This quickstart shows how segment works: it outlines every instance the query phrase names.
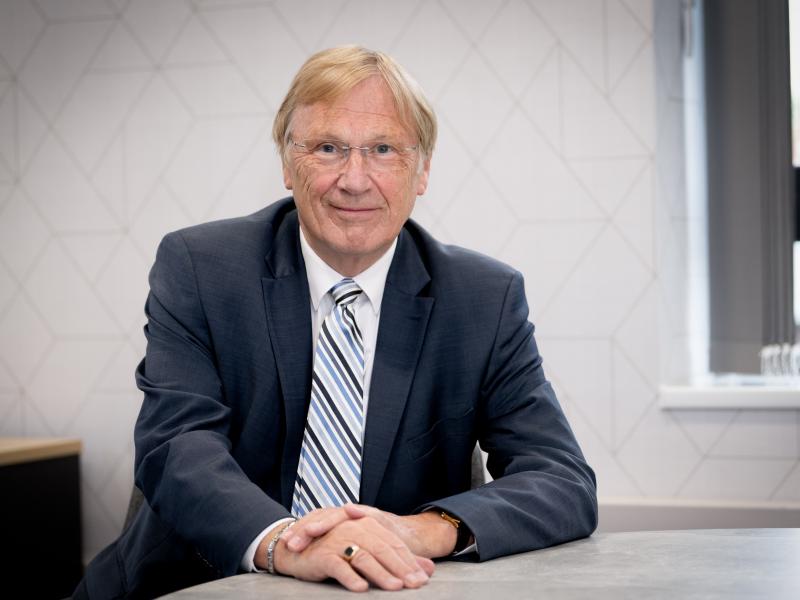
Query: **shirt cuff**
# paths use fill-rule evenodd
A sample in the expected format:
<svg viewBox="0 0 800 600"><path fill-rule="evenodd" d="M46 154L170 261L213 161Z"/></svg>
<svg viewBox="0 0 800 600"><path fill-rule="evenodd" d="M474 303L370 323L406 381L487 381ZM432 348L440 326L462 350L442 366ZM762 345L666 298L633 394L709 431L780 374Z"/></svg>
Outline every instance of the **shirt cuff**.
<svg viewBox="0 0 800 600"><path fill-rule="evenodd" d="M243 556L240 565L240 569L244 572L265 572L267 570L259 569L255 566L254 561L256 551L260 543L269 531L281 524L295 520L291 517L287 517L278 520L272 523L259 534L248 547Z"/></svg>
<svg viewBox="0 0 800 600"><path fill-rule="evenodd" d="M462 556L471 553L476 553L477 551L477 542L473 542L473 543L462 550L454 554L453 556Z"/></svg>

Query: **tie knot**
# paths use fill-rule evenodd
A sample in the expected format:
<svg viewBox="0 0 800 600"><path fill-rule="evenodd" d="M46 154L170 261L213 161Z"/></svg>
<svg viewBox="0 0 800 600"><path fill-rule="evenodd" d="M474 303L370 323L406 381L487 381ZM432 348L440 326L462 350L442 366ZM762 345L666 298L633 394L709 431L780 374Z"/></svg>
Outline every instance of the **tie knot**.
<svg viewBox="0 0 800 600"><path fill-rule="evenodd" d="M354 302L362 292L361 288L351 278L345 278L332 287L330 291L336 305L341 306L346 306Z"/></svg>

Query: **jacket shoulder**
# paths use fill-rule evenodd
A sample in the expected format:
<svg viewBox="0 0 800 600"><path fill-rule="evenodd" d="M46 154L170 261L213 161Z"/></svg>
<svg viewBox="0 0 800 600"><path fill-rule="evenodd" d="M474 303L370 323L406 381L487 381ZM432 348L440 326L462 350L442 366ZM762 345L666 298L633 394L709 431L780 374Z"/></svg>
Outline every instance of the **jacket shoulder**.
<svg viewBox="0 0 800 600"><path fill-rule="evenodd" d="M413 220L409 220L405 227L406 232L412 237L423 261L436 287L447 289L496 284L506 288L510 279L522 276L517 270L503 262L476 251L459 246L440 242Z"/></svg>
<svg viewBox="0 0 800 600"><path fill-rule="evenodd" d="M194 251L212 250L219 253L224 253L226 248L237 247L241 252L241 246L255 245L261 247L269 244L288 214L296 209L291 198L285 198L249 215L212 221L186 227L167 234L164 238L179 237Z"/></svg>

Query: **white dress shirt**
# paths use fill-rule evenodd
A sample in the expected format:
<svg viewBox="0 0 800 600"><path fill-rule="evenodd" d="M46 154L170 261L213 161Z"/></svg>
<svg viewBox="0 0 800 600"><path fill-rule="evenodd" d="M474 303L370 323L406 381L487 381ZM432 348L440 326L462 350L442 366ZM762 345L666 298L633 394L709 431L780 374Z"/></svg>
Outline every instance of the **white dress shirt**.
<svg viewBox="0 0 800 600"><path fill-rule="evenodd" d="M387 276L396 248L397 239L390 247L376 262L363 272L351 278L357 283L363 292L353 304L357 323L362 333L364 347L365 365L363 395L364 415L366 419L372 370L378 331L381 304ZM333 297L327 292L345 277L333 269L318 256L311 247L300 228L300 243L307 274L310 296L313 352L315 352L320 327L325 318L331 311L334 305ZM240 564L242 571L258 571L254 563L255 553L261 541L272 528L291 519L285 518L272 523L255 538L246 551Z"/></svg>

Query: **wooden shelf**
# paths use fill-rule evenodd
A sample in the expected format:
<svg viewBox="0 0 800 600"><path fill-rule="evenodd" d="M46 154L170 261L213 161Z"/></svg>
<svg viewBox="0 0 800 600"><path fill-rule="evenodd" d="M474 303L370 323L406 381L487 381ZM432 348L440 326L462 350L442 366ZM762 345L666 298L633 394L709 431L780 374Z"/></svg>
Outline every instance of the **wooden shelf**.
<svg viewBox="0 0 800 600"><path fill-rule="evenodd" d="M38 438L16 437L0 437L0 466L10 465L75 455L79 455L81 451L81 441L77 439L63 438Z"/></svg>

